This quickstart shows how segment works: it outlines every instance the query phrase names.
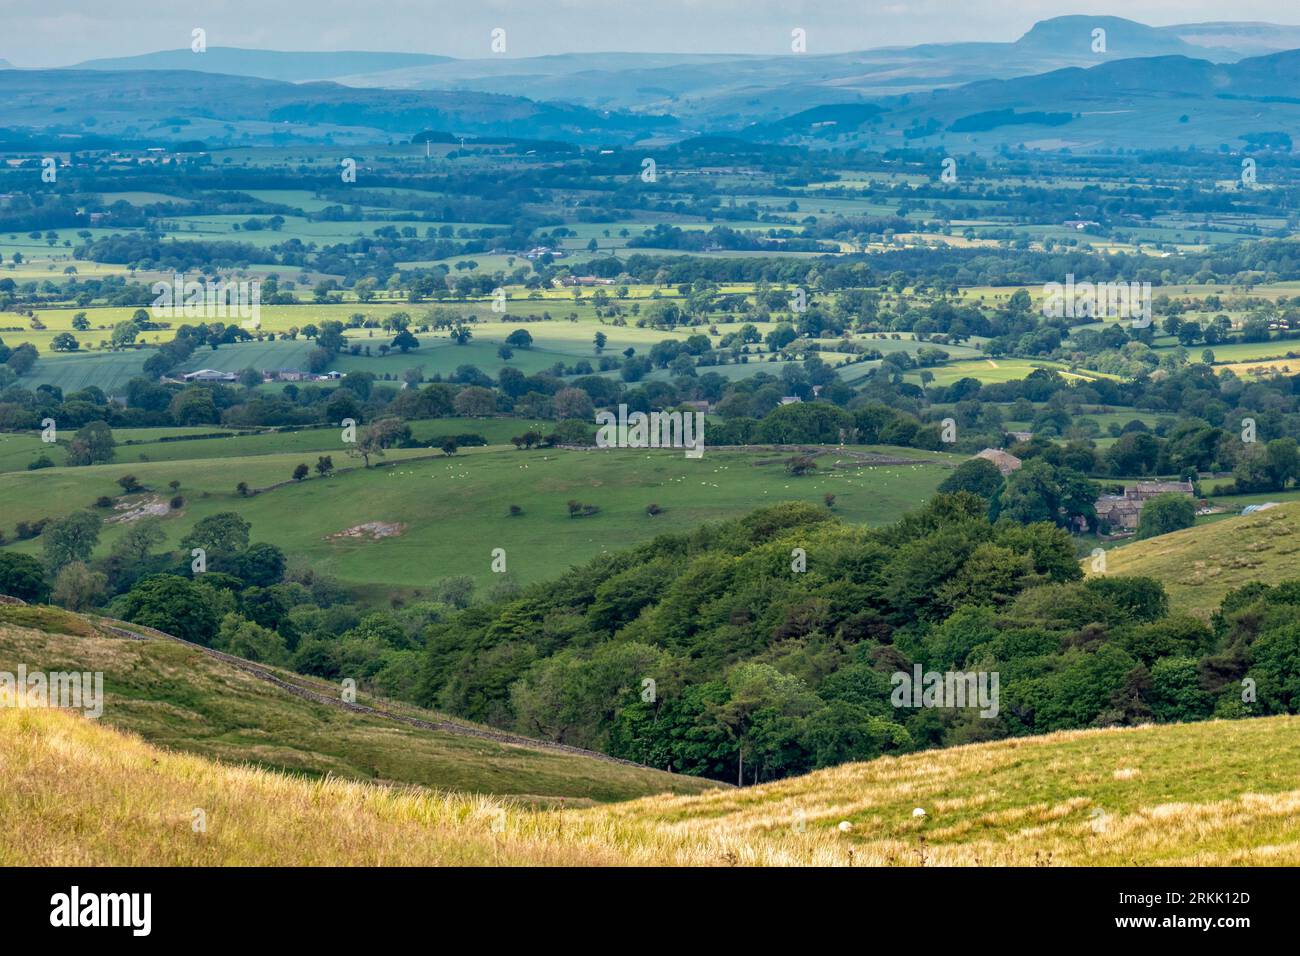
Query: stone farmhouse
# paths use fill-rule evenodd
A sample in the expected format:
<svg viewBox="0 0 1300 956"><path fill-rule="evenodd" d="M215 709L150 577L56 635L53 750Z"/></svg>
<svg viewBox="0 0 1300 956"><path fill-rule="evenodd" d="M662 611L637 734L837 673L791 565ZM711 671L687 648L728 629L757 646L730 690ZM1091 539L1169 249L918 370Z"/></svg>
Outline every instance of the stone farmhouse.
<svg viewBox="0 0 1300 956"><path fill-rule="evenodd" d="M1160 495L1172 493L1194 496L1194 488L1191 482L1146 481L1127 486L1122 495L1104 495L1097 499L1094 505L1100 527L1114 532L1131 532L1137 530L1141 510L1146 502Z"/></svg>

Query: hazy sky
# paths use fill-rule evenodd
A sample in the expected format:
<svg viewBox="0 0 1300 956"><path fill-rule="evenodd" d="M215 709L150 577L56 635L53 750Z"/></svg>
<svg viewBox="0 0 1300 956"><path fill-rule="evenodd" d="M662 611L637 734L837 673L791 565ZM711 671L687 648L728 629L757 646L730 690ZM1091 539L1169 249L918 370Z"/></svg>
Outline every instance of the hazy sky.
<svg viewBox="0 0 1300 956"><path fill-rule="evenodd" d="M1071 13L1112 14L1155 25L1220 20L1253 20L1300 23L1300 4L1291 0L979 0L627 0L258 0L0 0L0 56L19 66L59 66L89 59L188 47L192 28L205 28L209 45L289 50L373 50L423 52L465 57L486 56L492 28L506 28L510 56L579 51L788 52L792 27L807 30L809 52L839 52L876 46L964 40L1013 40L1039 19Z"/></svg>

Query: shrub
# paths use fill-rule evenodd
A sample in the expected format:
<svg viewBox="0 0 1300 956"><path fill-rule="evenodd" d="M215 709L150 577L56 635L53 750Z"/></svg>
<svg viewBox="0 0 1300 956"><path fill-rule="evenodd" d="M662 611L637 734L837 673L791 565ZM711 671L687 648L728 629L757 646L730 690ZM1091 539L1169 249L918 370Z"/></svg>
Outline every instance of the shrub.
<svg viewBox="0 0 1300 956"><path fill-rule="evenodd" d="M797 476L803 476L817 469L817 465L813 458L809 456L795 456L787 461L786 468L790 475Z"/></svg>

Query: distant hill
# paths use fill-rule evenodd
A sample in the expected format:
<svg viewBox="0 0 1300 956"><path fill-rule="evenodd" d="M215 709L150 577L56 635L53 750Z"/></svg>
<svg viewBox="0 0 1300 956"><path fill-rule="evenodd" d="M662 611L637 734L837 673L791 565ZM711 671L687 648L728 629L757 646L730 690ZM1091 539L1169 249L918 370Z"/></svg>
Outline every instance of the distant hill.
<svg viewBox="0 0 1300 956"><path fill-rule="evenodd" d="M1066 16L1040 21L1021 37L1005 42L969 42L881 48L834 54L819 53L815 45L807 55L758 55L592 52L518 58L496 57L469 59L390 53L303 53L211 48L203 56L180 50L78 64L76 68L126 70L184 69L288 80L332 79L354 87L416 90L467 90L645 114L669 114L681 118L693 133L771 124L816 104L853 104L893 94L920 93L986 79L1015 77L1124 58L1181 55L1222 62L1279 49L1265 24L1221 24L1157 28L1115 16ZM1106 30L1106 51L1094 52L1092 32L1098 28Z"/></svg>
<svg viewBox="0 0 1300 956"><path fill-rule="evenodd" d="M1032 51L1078 56L1095 54L1093 30L1105 30L1105 56L1110 57L1145 57L1176 54L1206 56L1208 52L1205 48L1191 45L1176 34L1123 18L1110 16L1071 15L1057 17L1038 22L1012 45L1017 52Z"/></svg>
<svg viewBox="0 0 1300 956"><path fill-rule="evenodd" d="M1300 26L1295 26L1261 22L1209 22L1205 23L1177 25L1159 28L1162 32L1174 35L1192 45L1231 50L1243 56L1255 56L1280 51L1300 48Z"/></svg>
<svg viewBox="0 0 1300 956"><path fill-rule="evenodd" d="M773 123L756 125L746 130L746 135L755 138L782 137L797 134L803 135L816 134L820 131L835 133L857 129L878 120L885 110L878 105L871 103L848 103L844 104L830 104L814 107L784 118Z"/></svg>
<svg viewBox="0 0 1300 956"><path fill-rule="evenodd" d="M540 103L520 97L468 91L394 91L351 88L328 82L296 83L194 71L11 70L0 72L0 127L41 129L55 124L64 130L81 122L100 136L119 135L165 142L202 140L209 143L238 142L245 131L252 143L293 141L382 142L430 130L470 136L600 141L635 138L672 120L593 110L578 106Z"/></svg>
<svg viewBox="0 0 1300 956"><path fill-rule="evenodd" d="M93 123L95 135L167 142L381 142L427 130L443 134L622 144L730 134L765 142L812 140L875 149L915 145L987 150L1023 144L1030 148L1241 147L1298 126L1295 50L1277 50L1278 43L1300 43L1300 28L1251 23L1219 23L1157 28L1115 16L1066 16L1043 20L1014 41L934 44L831 54L784 55L580 53L527 58L456 59L431 55L372 52L314 53L215 48L199 55L184 49L94 62L59 71L0 70L0 126L25 131ZM1094 49L1094 32L1105 30L1105 49Z"/></svg>
<svg viewBox="0 0 1300 956"><path fill-rule="evenodd" d="M1058 733L851 764L776 783L691 796L659 796L611 807L535 810L510 801L410 789L402 792L341 779L303 780L162 749L105 724L58 711L0 708L0 760L16 786L0 787L0 827L24 838L0 842L0 866L411 865L977 866L1300 865L1300 751L1294 744L1300 718L1281 717ZM195 809L203 810L204 831L195 832Z"/></svg>
<svg viewBox="0 0 1300 956"><path fill-rule="evenodd" d="M255 77L296 82L333 79L352 74L422 66L449 61L449 57L406 53L345 51L335 52L295 52L217 47L209 47L202 55L187 49L162 51L135 56L91 60L73 65L70 69L121 71L152 70L185 70Z"/></svg>
<svg viewBox="0 0 1300 956"><path fill-rule="evenodd" d="M1156 28L1118 17L1067 16L1041 21L1020 38L1006 42L967 42L869 49L847 53L806 55L683 57L672 63L658 63L644 54L584 54L518 59L462 60L347 77L342 81L357 86L473 89L650 113L670 113L697 130L772 125L815 104L852 104L895 94L921 93L985 79L1030 75L1068 66L1086 67L1116 59L1177 54L1227 62L1246 55L1230 46L1217 46L1204 37L1194 44L1166 28ZM1092 50L1092 30L1099 27L1107 31L1106 51L1100 54Z"/></svg>
<svg viewBox="0 0 1300 956"><path fill-rule="evenodd" d="M312 777L334 777L521 797L543 802L619 800L662 791L697 792L717 785L707 780L668 773L483 728L420 709L357 698L369 712L343 706L339 685L256 664L176 641L137 625L109 624L50 607L0 605L0 670L15 674L20 663L33 670L102 671L106 698L101 719L106 726L140 735L156 745L234 764L250 764Z"/></svg>
<svg viewBox="0 0 1300 956"><path fill-rule="evenodd" d="M1146 575L1163 581L1172 606L1208 616L1228 591L1252 582L1271 584L1296 577L1300 564L1300 503L1292 503L1245 516L1235 517L1120 546L1107 553L1107 574Z"/></svg>
<svg viewBox="0 0 1300 956"><path fill-rule="evenodd" d="M1300 127L1300 49L1224 63L1178 55L1111 60L1089 68L1069 67L1035 75L982 81L920 95L876 101L888 110L882 120L892 131L878 134L874 145L888 144L890 134L914 145L975 149L1024 144L1032 148L1164 148L1194 145L1241 150L1248 142L1282 141L1271 134ZM991 125L981 120L988 114L1009 111L1043 116L1043 122ZM1069 123L1060 122L1061 113L1074 114Z"/></svg>

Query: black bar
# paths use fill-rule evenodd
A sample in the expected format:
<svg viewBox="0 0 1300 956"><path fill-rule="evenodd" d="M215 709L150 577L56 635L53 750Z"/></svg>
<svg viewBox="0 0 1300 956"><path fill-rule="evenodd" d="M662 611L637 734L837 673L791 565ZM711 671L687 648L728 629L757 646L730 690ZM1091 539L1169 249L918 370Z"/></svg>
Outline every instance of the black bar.
<svg viewBox="0 0 1300 956"><path fill-rule="evenodd" d="M135 942L277 940L334 944L377 942L372 933L429 933L449 946L452 934L499 943L511 937L537 946L543 936L582 924L624 924L626 945L648 944L651 939L734 939L752 932L757 942L769 942L785 933L857 929L869 939L977 931L1045 932L1060 940L1127 937L1185 939L1192 934L1227 943L1260 929L1277 933L1295 928L1295 870L1279 868L1203 869L1178 868L744 869L228 869L0 868L0 912L11 939L79 936ZM83 908L88 894L149 893L149 935L137 937L127 918L117 927L51 926L56 894L70 895L76 885Z"/></svg>

